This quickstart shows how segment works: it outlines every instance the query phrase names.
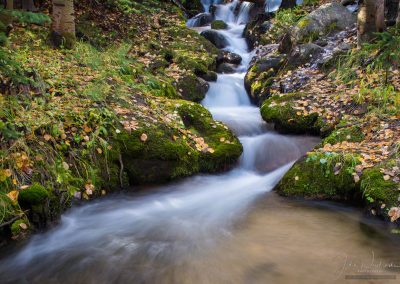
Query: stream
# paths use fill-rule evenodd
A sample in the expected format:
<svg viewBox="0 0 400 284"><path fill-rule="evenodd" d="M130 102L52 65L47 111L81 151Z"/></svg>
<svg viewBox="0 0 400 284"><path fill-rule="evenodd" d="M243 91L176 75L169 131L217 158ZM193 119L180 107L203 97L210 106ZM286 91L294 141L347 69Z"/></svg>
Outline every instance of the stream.
<svg viewBox="0 0 400 284"><path fill-rule="evenodd" d="M285 136L275 133L270 126L264 123L256 106L252 106L243 85L245 73L252 56L242 35L247 20L248 6L242 8L237 16L233 13L235 2L217 6L216 17L227 22L230 28L221 32L230 43L226 50L242 55L243 61L234 74L219 74L217 82L211 83L203 105L210 110L214 118L227 124L238 136L244 147L244 152L236 168L228 172L214 175L199 175L178 182L133 193L126 192L110 196L73 208L63 215L60 224L47 232L35 235L26 243L9 251L0 261L0 283L162 283L342 283L347 275L382 275L394 278L400 270L400 249L395 240L388 234L385 225L374 219L366 219L359 210L327 202L316 202L289 200L278 196L271 190L295 161L319 142L318 138L299 136ZM375 283L374 280L352 280L351 283Z"/></svg>

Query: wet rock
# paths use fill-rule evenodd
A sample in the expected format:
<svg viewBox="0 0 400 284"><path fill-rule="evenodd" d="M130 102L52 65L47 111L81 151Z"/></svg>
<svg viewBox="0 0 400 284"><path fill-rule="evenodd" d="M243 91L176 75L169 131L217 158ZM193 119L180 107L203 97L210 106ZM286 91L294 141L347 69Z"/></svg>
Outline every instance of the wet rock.
<svg viewBox="0 0 400 284"><path fill-rule="evenodd" d="M316 44L322 47L324 47L328 45L328 41L324 39L318 39L318 40L314 42Z"/></svg>
<svg viewBox="0 0 400 284"><path fill-rule="evenodd" d="M213 44L218 48L224 48L228 46L228 42L226 38L220 33L214 30L208 30L201 32L201 35L211 42Z"/></svg>
<svg viewBox="0 0 400 284"><path fill-rule="evenodd" d="M197 15L198 14L205 11L203 11L203 6L201 2L201 0L192 0L190 1L183 1L183 5L186 10L187 13L191 16Z"/></svg>
<svg viewBox="0 0 400 284"><path fill-rule="evenodd" d="M309 42L318 39L321 35L326 34L334 30L343 30L350 27L356 23L356 17L346 8L342 5L338 3L329 3L321 6L319 8L300 20L297 24L293 29L291 33L296 42L300 43L303 42Z"/></svg>
<svg viewBox="0 0 400 284"><path fill-rule="evenodd" d="M268 55L260 58L252 64L247 73L244 80L245 88L252 102L256 104L259 104L269 96L269 89L273 82L273 79L276 75L284 63L286 56L284 55Z"/></svg>
<svg viewBox="0 0 400 284"><path fill-rule="evenodd" d="M321 47L313 43L309 43L305 44L302 44L297 46L290 55L288 59L288 62L289 66L294 67L302 65L307 63L316 61L317 57L323 53L324 49Z"/></svg>
<svg viewBox="0 0 400 284"><path fill-rule="evenodd" d="M289 54L291 51L293 47L293 43L292 40L291 35L288 31L282 38L279 44L278 51L281 53L285 54Z"/></svg>
<svg viewBox="0 0 400 284"><path fill-rule="evenodd" d="M357 0L341 0L340 4L344 6L356 4L357 2Z"/></svg>
<svg viewBox="0 0 400 284"><path fill-rule="evenodd" d="M218 66L217 71L219 73L231 74L236 72L235 68L236 66L232 64L228 63L223 63Z"/></svg>
<svg viewBox="0 0 400 284"><path fill-rule="evenodd" d="M192 27L200 27L209 25L213 20L213 16L209 13L201 13L192 18L188 21L188 25Z"/></svg>
<svg viewBox="0 0 400 284"><path fill-rule="evenodd" d="M254 48L259 42L260 44L261 38L262 36L269 31L272 26L272 24L268 21L272 18L272 14L268 13L264 13L256 16L253 20L246 24L246 26L243 32L243 36L244 36L248 44L251 48Z"/></svg>
<svg viewBox="0 0 400 284"><path fill-rule="evenodd" d="M193 75L187 75L185 76L184 76L179 80L177 84L177 88L180 92L183 98L190 101L199 102L203 100L209 88L209 84L203 79L197 77Z"/></svg>
<svg viewBox="0 0 400 284"><path fill-rule="evenodd" d="M218 65L222 63L239 64L241 63L242 59L243 58L239 55L238 54L227 51L220 51L218 54L216 61Z"/></svg>
<svg viewBox="0 0 400 284"><path fill-rule="evenodd" d="M205 80L205 81L209 81L213 82L217 81L217 77L218 77L216 72L212 71L208 71L208 72L199 76L201 78Z"/></svg>
<svg viewBox="0 0 400 284"><path fill-rule="evenodd" d="M215 20L211 22L211 28L215 30L223 30L228 28L228 26L224 21L220 20Z"/></svg>

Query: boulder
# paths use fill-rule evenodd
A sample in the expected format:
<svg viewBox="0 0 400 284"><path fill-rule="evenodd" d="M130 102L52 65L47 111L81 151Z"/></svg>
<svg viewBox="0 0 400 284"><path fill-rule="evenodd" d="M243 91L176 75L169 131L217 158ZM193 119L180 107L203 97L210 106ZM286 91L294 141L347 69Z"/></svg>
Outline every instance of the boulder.
<svg viewBox="0 0 400 284"><path fill-rule="evenodd" d="M217 81L217 77L218 77L216 72L212 71L208 71L207 73L199 75L199 77L205 80L205 81L209 81L213 82Z"/></svg>
<svg viewBox="0 0 400 284"><path fill-rule="evenodd" d="M349 10L342 5L338 3L329 3L321 6L317 9L301 19L293 29L291 33L293 38L297 43L308 42L318 39L320 35L326 34L334 30L343 30L350 27L356 23L356 16L352 14Z"/></svg>
<svg viewBox="0 0 400 284"><path fill-rule="evenodd" d="M220 51L218 54L216 61L217 65L224 63L236 64L236 65L241 63L242 59L243 58L239 55L238 54L227 51Z"/></svg>
<svg viewBox="0 0 400 284"><path fill-rule="evenodd" d="M201 32L201 35L211 42L213 44L218 48L222 49L228 46L228 42L226 38L220 33L214 30L208 30Z"/></svg>
<svg viewBox="0 0 400 284"><path fill-rule="evenodd" d="M243 36L244 36L248 44L251 48L254 48L257 43L259 43L263 35L267 33L270 29L272 25L269 20L273 17L271 13L264 13L256 16L253 20L246 24L246 26L243 32Z"/></svg>
<svg viewBox="0 0 400 284"><path fill-rule="evenodd" d="M313 43L308 43L306 44L301 44L297 46L296 47L289 56L288 61L289 66L294 67L302 65L311 62L315 62L318 56L324 52L323 48Z"/></svg>
<svg viewBox="0 0 400 284"><path fill-rule="evenodd" d="M284 63L286 58L286 55L267 55L256 60L249 69L245 77L244 82L246 91L249 95L250 99L253 103L258 104L262 103L270 94L269 89L273 82L274 78Z"/></svg>
<svg viewBox="0 0 400 284"><path fill-rule="evenodd" d="M228 63L224 63L220 64L217 68L217 72L220 73L231 74L236 72L235 65Z"/></svg>
<svg viewBox="0 0 400 284"><path fill-rule="evenodd" d="M275 72L277 72L284 62L285 57L281 55L278 55L274 56L267 56L259 58L256 62L255 61L249 69L245 77L244 82L246 91L249 93L251 92L251 86L253 82L253 81L257 79L261 73L269 71L271 69Z"/></svg>
<svg viewBox="0 0 400 284"><path fill-rule="evenodd" d="M190 19L189 18L188 25L188 26L193 27L200 27L209 25L213 20L213 16L209 13L201 13Z"/></svg>
<svg viewBox="0 0 400 284"><path fill-rule="evenodd" d="M203 11L203 6L201 2L201 0L192 0L190 1L185 1L182 3L186 11L189 15L189 16L193 16L198 14L205 11Z"/></svg>
<svg viewBox="0 0 400 284"><path fill-rule="evenodd" d="M186 75L179 79L178 83L177 84L177 88L180 92L182 97L187 100L197 102L199 102L203 100L209 88L209 84L203 79L197 77L193 75Z"/></svg>

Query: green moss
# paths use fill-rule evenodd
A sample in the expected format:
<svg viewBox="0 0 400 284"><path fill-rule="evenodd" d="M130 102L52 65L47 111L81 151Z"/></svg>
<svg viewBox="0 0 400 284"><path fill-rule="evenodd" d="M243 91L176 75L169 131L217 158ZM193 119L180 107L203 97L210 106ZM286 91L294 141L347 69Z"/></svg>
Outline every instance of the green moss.
<svg viewBox="0 0 400 284"><path fill-rule="evenodd" d="M42 204L49 196L49 192L41 185L37 183L32 185L28 188L19 192L18 201L22 206L30 207L28 206L38 205Z"/></svg>
<svg viewBox="0 0 400 284"><path fill-rule="evenodd" d="M345 200L351 200L356 199L361 195L359 190L359 183L355 183L352 174L354 168L358 161L357 156L329 153L313 153L295 164L284 177L278 185L276 190L281 194L287 196L292 196L314 198Z"/></svg>
<svg viewBox="0 0 400 284"><path fill-rule="evenodd" d="M211 28L217 30L227 29L228 26L224 21L220 20L214 20L211 24Z"/></svg>
<svg viewBox="0 0 400 284"><path fill-rule="evenodd" d="M399 198L398 185L391 180L384 180L384 175L380 171L380 166L364 170L362 177L361 185L361 189L363 193L364 198L367 203L381 204L385 204L388 209L393 206L397 206L398 198Z"/></svg>
<svg viewBox="0 0 400 284"><path fill-rule="evenodd" d="M298 21L297 26L298 28L302 29L306 27L310 22L310 19L306 17L304 17Z"/></svg>
<svg viewBox="0 0 400 284"><path fill-rule="evenodd" d="M263 104L261 108L261 114L264 120L269 123L274 123L276 130L286 133L301 134L307 133L312 134L321 134L321 129L325 127L325 123L319 117L317 113L313 113L306 116L297 114L298 111L293 108L293 100L299 98L304 95L300 93L294 93L290 94L286 94L282 97L278 96L274 96L267 99Z"/></svg>
<svg viewBox="0 0 400 284"><path fill-rule="evenodd" d="M179 80L177 85L177 89L181 91L181 94L184 99L191 101L198 102L202 101L205 97L207 89L200 86L199 82L196 76L194 75L186 75Z"/></svg>
<svg viewBox="0 0 400 284"><path fill-rule="evenodd" d="M19 236L21 232L25 231L25 230L21 228L21 224L24 224L28 226L29 222L27 219L20 219L12 223L10 230L11 229L12 236L15 237Z"/></svg>
<svg viewBox="0 0 400 284"><path fill-rule="evenodd" d="M361 128L357 126L349 126L351 127L337 129L334 131L327 137L323 140L323 144L328 144L328 143L332 145L345 141L352 142L360 142L364 140L365 136L363 133Z"/></svg>
<svg viewBox="0 0 400 284"><path fill-rule="evenodd" d="M6 33L0 32L0 46L6 46L8 42L8 39L6 35L4 34Z"/></svg>

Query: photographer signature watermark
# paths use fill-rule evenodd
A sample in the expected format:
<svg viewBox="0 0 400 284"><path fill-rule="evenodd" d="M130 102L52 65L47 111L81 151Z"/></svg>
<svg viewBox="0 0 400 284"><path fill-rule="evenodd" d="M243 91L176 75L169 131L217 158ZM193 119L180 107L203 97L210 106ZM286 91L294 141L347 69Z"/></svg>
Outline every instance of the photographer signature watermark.
<svg viewBox="0 0 400 284"><path fill-rule="evenodd" d="M357 280L396 280L400 279L400 259L397 261L391 261L385 260L376 257L374 252L371 250L371 258L366 260L366 259L361 260L353 258L351 258L347 255L343 256L339 256L335 259L339 262L339 266L335 273L336 279Z"/></svg>

